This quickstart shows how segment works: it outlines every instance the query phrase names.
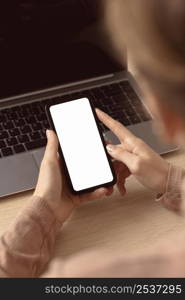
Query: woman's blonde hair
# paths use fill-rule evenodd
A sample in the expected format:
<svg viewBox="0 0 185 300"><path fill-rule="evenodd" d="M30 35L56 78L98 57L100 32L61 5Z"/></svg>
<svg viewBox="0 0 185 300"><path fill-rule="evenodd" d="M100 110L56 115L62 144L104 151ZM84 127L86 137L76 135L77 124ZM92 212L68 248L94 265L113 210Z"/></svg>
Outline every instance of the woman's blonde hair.
<svg viewBox="0 0 185 300"><path fill-rule="evenodd" d="M117 28L114 34L119 31L119 41L121 36L125 43L129 52L131 53L138 70L146 79L155 93L171 102L176 104L178 99L184 100L183 104L185 112L185 0L114 0L118 5L117 15L112 22L117 22ZM111 15L110 10L108 15Z"/></svg>

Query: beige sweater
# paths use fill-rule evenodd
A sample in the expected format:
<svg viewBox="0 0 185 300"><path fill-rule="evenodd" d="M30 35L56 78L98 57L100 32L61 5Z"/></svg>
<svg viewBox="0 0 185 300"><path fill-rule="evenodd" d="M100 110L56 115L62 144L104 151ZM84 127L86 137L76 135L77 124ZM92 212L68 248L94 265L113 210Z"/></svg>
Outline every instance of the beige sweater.
<svg viewBox="0 0 185 300"><path fill-rule="evenodd" d="M47 205L44 199L33 197L25 208L21 212L6 232L0 237L0 277L39 277L47 263L51 259L52 251L54 247L57 234L62 225L56 219L54 214ZM160 249L152 254L147 254L144 256L132 257L125 257L123 254L123 258L118 260L116 258L108 263L103 262L94 264L89 263L78 275L82 277L158 277L163 276L167 277L180 276L185 277L185 240L178 249L174 251L169 251L169 245L164 248ZM169 209L182 214L184 210L183 203L185 192L184 170L171 166L169 172L168 180L166 188L166 193L156 199ZM55 277L57 273L53 272L50 277ZM61 262L59 260L57 264L59 268Z"/></svg>

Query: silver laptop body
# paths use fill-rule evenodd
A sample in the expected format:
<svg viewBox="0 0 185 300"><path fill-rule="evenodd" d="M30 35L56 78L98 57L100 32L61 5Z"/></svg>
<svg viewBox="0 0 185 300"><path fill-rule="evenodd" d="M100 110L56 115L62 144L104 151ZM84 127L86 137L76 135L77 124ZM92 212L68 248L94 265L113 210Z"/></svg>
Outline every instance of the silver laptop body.
<svg viewBox="0 0 185 300"><path fill-rule="evenodd" d="M72 94L77 92L115 83L125 80L129 80L129 81L142 101L140 93L131 74L126 69L122 71L116 70L113 72L96 76L93 74L86 79L78 80L78 78L72 82L68 83L61 82L61 85L53 85L53 87L26 92L18 95L12 95L8 97L2 97L0 100L0 110L20 105L18 106L39 101L43 101L64 95ZM28 190L34 189L37 181L41 160L42 160L45 148L44 147L29 151L18 154L14 154L6 157L2 156L0 158L0 197ZM163 154L174 150L174 147L161 143L154 134L152 128L152 120L147 121L128 126L128 129L132 131L135 135L141 138L156 151L161 154ZM116 144L119 142L112 132L108 131L104 136Z"/></svg>

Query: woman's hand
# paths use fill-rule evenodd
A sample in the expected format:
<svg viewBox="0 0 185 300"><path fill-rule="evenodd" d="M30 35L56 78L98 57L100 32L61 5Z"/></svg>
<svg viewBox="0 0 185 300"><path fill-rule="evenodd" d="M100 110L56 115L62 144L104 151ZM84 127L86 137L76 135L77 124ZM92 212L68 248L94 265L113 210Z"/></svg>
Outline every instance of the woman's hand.
<svg viewBox="0 0 185 300"><path fill-rule="evenodd" d="M63 222L69 217L74 208L83 202L90 201L104 196L109 195L113 192L113 188L105 189L107 188L101 188L94 191L94 192L77 196L72 195L68 189L65 177L63 171L58 153L58 140L56 135L52 130L47 130L47 134L48 142L46 147L45 154L43 160L41 164L39 176L37 185L35 190L34 195L43 198L47 203L54 213L58 220L58 221Z"/></svg>
<svg viewBox="0 0 185 300"><path fill-rule="evenodd" d="M106 125L120 140L121 144L117 145L107 145L107 149L109 153L115 160L120 161L126 166L125 172L126 176L123 174L122 178L119 181L119 183L129 176L128 170L137 178L139 182L143 184L144 186L153 190L158 193L164 193L169 169L169 164L164 160L146 144L140 139L135 136L125 127L120 123L113 119L105 113L96 108L96 110L99 120Z"/></svg>

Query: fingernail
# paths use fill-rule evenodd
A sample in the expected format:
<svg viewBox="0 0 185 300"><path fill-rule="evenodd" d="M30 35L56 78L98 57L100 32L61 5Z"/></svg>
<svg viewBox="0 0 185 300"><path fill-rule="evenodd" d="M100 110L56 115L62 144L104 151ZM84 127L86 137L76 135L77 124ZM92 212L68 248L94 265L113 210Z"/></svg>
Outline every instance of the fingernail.
<svg viewBox="0 0 185 300"><path fill-rule="evenodd" d="M114 146L112 145L107 145L106 147L108 152L113 152L114 150Z"/></svg>
<svg viewBox="0 0 185 300"><path fill-rule="evenodd" d="M106 194L106 189L104 188L99 188L99 192L98 190L99 196L102 196Z"/></svg>
<svg viewBox="0 0 185 300"><path fill-rule="evenodd" d="M46 132L47 139L49 136L50 132L51 131L47 129Z"/></svg>

